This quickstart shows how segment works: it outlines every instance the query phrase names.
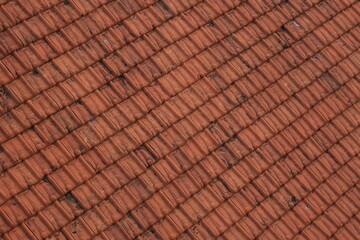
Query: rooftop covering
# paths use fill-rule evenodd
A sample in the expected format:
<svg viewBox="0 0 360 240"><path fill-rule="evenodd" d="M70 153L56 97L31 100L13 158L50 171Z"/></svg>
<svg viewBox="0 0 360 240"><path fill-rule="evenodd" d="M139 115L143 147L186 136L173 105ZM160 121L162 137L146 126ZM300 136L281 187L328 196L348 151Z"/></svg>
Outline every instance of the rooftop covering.
<svg viewBox="0 0 360 240"><path fill-rule="evenodd" d="M43 239L58 240L74 240L93 239L99 240L212 239L236 240L249 239L273 240L286 239L359 239L360 233L360 103L360 2L355 0L40 0L0 0L0 239L9 240Z"/></svg>

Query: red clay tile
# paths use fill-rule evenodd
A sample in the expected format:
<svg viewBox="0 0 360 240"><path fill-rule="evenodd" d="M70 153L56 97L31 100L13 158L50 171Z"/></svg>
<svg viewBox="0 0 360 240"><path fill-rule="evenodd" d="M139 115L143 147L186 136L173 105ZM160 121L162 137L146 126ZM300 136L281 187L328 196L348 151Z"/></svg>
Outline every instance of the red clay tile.
<svg viewBox="0 0 360 240"><path fill-rule="evenodd" d="M269 1L257 0L158 0L116 1L98 0L64 1L14 1L0 0L0 177L0 236L5 239L243 239L357 239L359 224L359 163L360 75L359 28L360 4L354 0Z"/></svg>

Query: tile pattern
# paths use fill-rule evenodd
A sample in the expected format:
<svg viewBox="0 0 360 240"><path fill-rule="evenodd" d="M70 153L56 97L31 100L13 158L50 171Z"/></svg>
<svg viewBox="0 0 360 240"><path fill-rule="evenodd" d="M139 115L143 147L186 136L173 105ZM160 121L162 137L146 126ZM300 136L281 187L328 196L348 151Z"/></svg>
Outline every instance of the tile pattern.
<svg viewBox="0 0 360 240"><path fill-rule="evenodd" d="M358 239L360 226L360 140L360 26L360 3L356 0L51 0L0 0L0 237L6 240L35 239L70 240L87 239L107 240L118 239L319 239Z"/></svg>

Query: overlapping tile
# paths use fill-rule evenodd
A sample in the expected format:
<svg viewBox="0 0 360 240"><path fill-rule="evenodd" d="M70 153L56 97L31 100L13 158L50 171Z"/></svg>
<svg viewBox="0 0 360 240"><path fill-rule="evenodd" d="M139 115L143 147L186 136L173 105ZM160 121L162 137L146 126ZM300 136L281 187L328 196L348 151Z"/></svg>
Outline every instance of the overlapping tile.
<svg viewBox="0 0 360 240"><path fill-rule="evenodd" d="M360 35L360 4L355 0L308 0L304 1L260 0L126 0L36 1L32 4L22 0L12 1L2 0L0 4L0 170L0 232L3 239L240 239L346 239L357 239L359 200L359 159Z"/></svg>

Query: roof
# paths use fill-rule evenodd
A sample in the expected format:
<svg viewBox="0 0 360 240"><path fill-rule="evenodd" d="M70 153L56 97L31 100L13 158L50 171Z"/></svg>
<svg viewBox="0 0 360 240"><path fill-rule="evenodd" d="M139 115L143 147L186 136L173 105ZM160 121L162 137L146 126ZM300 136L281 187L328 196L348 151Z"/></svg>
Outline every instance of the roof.
<svg viewBox="0 0 360 240"><path fill-rule="evenodd" d="M360 51L360 2L355 0L123 0L32 0L0 0L0 237L6 240L39 239L63 240L94 239L100 240L127 239L331 239L358 239L360 226L359 154L360 150Z"/></svg>

